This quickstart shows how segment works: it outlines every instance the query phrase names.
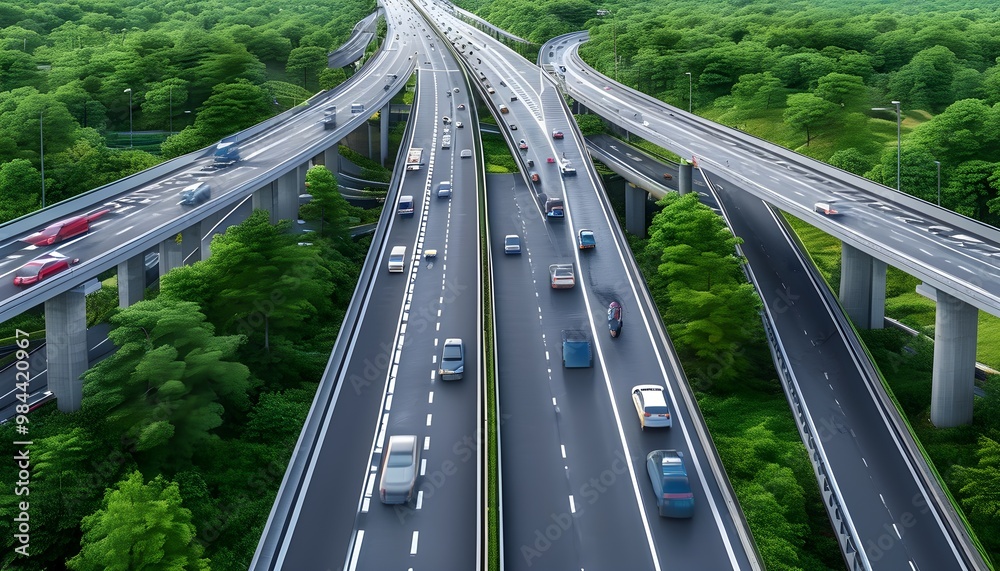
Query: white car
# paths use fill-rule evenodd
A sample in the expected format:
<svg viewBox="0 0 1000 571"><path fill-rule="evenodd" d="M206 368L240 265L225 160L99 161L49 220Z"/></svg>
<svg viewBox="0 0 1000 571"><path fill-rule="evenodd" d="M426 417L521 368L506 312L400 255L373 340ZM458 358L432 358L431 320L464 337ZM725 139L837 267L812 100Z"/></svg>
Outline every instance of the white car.
<svg viewBox="0 0 1000 571"><path fill-rule="evenodd" d="M672 419L665 395L664 388L658 385L647 384L634 386L631 394L642 428L649 427L672 427Z"/></svg>

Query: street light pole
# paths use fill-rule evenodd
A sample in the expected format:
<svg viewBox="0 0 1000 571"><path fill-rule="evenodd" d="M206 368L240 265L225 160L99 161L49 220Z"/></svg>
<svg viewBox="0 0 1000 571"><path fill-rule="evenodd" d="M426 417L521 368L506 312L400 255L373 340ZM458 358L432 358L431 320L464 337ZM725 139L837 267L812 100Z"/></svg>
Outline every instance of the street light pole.
<svg viewBox="0 0 1000 571"><path fill-rule="evenodd" d="M173 135L172 120L172 85L168 87L169 109L169 132L171 136Z"/></svg>
<svg viewBox="0 0 1000 571"><path fill-rule="evenodd" d="M41 205L44 210L46 203L45 179L44 172L44 140L43 119L44 111L40 111L40 150L41 184L41 196L42 198Z"/></svg>
<svg viewBox="0 0 1000 571"><path fill-rule="evenodd" d="M900 176L901 154L901 122L900 101L890 101L895 106L895 110L897 119L897 183L896 187L897 191L901 191L900 184Z"/></svg>
<svg viewBox="0 0 1000 571"><path fill-rule="evenodd" d="M937 205L940 206L941 204L941 162L938 160L933 160L937 168Z"/></svg>
<svg viewBox="0 0 1000 571"><path fill-rule="evenodd" d="M692 111L692 106L693 84L692 72L684 72L689 78L689 113L693 112Z"/></svg>
<svg viewBox="0 0 1000 571"><path fill-rule="evenodd" d="M127 88L123 91L129 94L129 108L130 130L130 148L134 147L133 146L133 135L132 100L132 88Z"/></svg>
<svg viewBox="0 0 1000 571"><path fill-rule="evenodd" d="M900 176L901 154L901 120L900 101L895 100L890 103L894 105L894 108L876 107L870 108L874 111L893 111L896 113L897 123L897 178L896 190L900 191Z"/></svg>

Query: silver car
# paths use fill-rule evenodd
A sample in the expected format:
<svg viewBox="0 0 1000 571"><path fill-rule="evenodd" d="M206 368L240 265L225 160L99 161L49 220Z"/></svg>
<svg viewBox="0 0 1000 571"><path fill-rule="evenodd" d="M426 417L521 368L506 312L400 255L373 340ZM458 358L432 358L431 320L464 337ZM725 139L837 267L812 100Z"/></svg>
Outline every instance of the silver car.
<svg viewBox="0 0 1000 571"><path fill-rule="evenodd" d="M458 380L462 379L464 372L464 344L462 339L454 338L450 338L445 340L442 353L441 364L439 371L441 380Z"/></svg>
<svg viewBox="0 0 1000 571"><path fill-rule="evenodd" d="M419 457L418 438L414 435L396 435L390 437L388 444L384 450L379 491L381 501L386 504L399 504L408 503L413 496L418 469Z"/></svg>

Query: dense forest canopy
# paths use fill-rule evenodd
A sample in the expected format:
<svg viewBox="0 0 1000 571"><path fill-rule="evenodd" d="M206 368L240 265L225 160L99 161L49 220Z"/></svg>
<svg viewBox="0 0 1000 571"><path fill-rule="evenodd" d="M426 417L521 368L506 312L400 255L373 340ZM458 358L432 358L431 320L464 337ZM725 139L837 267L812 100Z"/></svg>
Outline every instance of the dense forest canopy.
<svg viewBox="0 0 1000 571"><path fill-rule="evenodd" d="M938 200L936 165L941 164L941 205L997 226L1000 218L1000 5L968 1L907 1L815 0L795 2L736 0L708 3L686 0L606 1L568 0L540 3L524 0L492 2L474 1L462 3L498 25L538 43L558 34L587 28L591 39L579 49L585 59L606 75L617 75L621 82L673 104L750 132L868 178L932 202ZM899 101L902 126L901 174L896 182L896 118L891 101Z"/></svg>
<svg viewBox="0 0 1000 571"><path fill-rule="evenodd" d="M340 0L336 2L240 0L166 1L137 0L56 2L15 0L0 4L0 221L27 213L40 205L42 139L44 143L45 173L49 204L104 184L152 165L162 159L132 147L132 132L152 131L161 134L148 151L159 152L161 138L177 132L161 146L164 159L196 149L299 103L317 91L345 78L342 70L326 70L326 54L347 39L354 25L376 7L370 0Z"/></svg>

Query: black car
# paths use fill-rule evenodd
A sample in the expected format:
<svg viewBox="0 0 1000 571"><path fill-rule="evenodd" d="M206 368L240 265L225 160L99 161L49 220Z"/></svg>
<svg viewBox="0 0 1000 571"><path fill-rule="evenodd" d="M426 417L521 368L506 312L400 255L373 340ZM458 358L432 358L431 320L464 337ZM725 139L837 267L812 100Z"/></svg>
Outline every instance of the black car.
<svg viewBox="0 0 1000 571"><path fill-rule="evenodd" d="M608 323L611 336L616 338L620 336L623 322L622 306L616 301L612 301L608 309Z"/></svg>

